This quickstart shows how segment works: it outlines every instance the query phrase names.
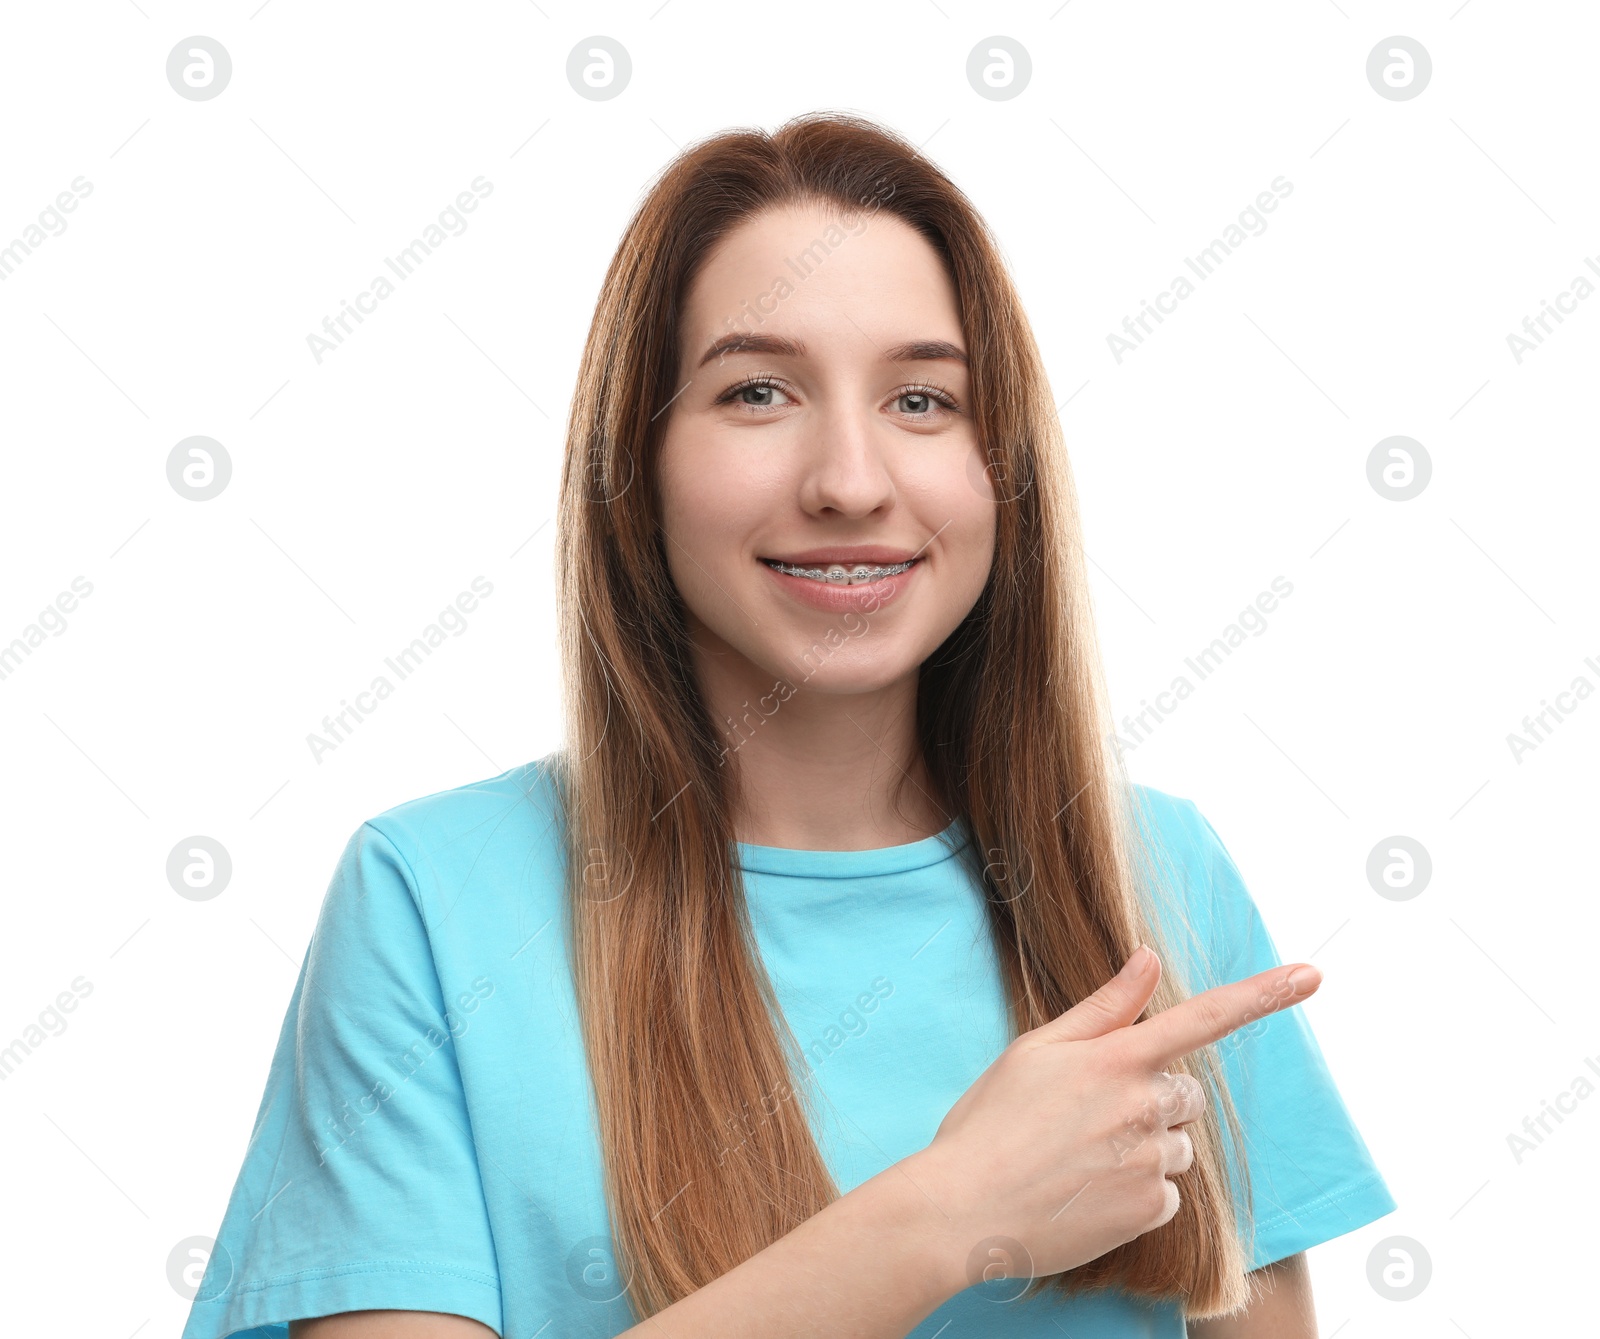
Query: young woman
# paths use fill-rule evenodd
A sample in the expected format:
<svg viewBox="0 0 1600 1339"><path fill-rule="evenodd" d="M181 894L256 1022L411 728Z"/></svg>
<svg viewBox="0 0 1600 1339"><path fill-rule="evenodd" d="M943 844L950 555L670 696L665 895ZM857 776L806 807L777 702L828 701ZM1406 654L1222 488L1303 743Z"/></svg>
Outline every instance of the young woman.
<svg viewBox="0 0 1600 1339"><path fill-rule="evenodd" d="M1067 463L1038 351L994 243L966 197L908 143L867 121L822 115L711 139L671 163L628 227L604 281L573 401L558 527L568 747L497 777L401 804L360 825L340 860L284 1022L254 1133L183 1339L531 1336L1182 1336L1312 1339L1316 1330L1302 1252L1395 1208L1298 1008L1320 976L1286 970L1226 848L1192 803L1126 781L1110 740Z"/></svg>

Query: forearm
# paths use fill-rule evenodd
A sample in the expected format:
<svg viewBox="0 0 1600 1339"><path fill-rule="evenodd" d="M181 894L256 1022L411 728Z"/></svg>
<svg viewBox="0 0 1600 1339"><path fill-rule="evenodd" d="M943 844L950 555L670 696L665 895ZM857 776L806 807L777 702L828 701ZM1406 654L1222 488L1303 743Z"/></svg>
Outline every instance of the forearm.
<svg viewBox="0 0 1600 1339"><path fill-rule="evenodd" d="M909 1158L866 1181L727 1274L623 1333L620 1339L848 1339L901 1339L953 1294L967 1286L948 1220L920 1187L915 1160Z"/></svg>

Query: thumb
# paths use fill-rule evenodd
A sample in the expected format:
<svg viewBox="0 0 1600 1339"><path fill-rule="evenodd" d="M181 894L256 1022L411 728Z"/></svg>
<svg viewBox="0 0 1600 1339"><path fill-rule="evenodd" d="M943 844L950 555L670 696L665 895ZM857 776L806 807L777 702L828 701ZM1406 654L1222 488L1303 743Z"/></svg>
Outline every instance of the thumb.
<svg viewBox="0 0 1600 1339"><path fill-rule="evenodd" d="M1147 945L1141 944L1129 958L1118 974L1092 994L1054 1019L1033 1030L1030 1036L1037 1041L1055 1042L1091 1039L1132 1024L1149 1001L1161 977L1159 959Z"/></svg>

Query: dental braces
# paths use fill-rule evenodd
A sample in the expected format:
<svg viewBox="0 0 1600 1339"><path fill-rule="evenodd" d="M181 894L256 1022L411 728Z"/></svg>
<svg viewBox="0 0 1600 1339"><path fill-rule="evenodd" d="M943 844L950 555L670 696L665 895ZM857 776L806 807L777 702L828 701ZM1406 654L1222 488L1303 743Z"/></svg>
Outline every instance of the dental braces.
<svg viewBox="0 0 1600 1339"><path fill-rule="evenodd" d="M802 577L834 584L863 584L887 578L909 569L913 560L902 563L886 565L858 564L850 568L836 563L824 568L810 568L795 566L781 562L770 562L770 566L785 574Z"/></svg>

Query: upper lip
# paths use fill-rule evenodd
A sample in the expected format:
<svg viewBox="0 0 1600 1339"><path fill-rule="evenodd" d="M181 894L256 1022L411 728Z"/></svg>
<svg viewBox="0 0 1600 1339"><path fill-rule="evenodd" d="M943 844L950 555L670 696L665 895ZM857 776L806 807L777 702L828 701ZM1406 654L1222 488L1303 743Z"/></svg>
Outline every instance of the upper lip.
<svg viewBox="0 0 1600 1339"><path fill-rule="evenodd" d="M810 549L787 555L765 555L769 561L777 561L792 565L800 565L869 563L883 565L899 564L920 556L921 550L909 550L880 545L837 545Z"/></svg>

